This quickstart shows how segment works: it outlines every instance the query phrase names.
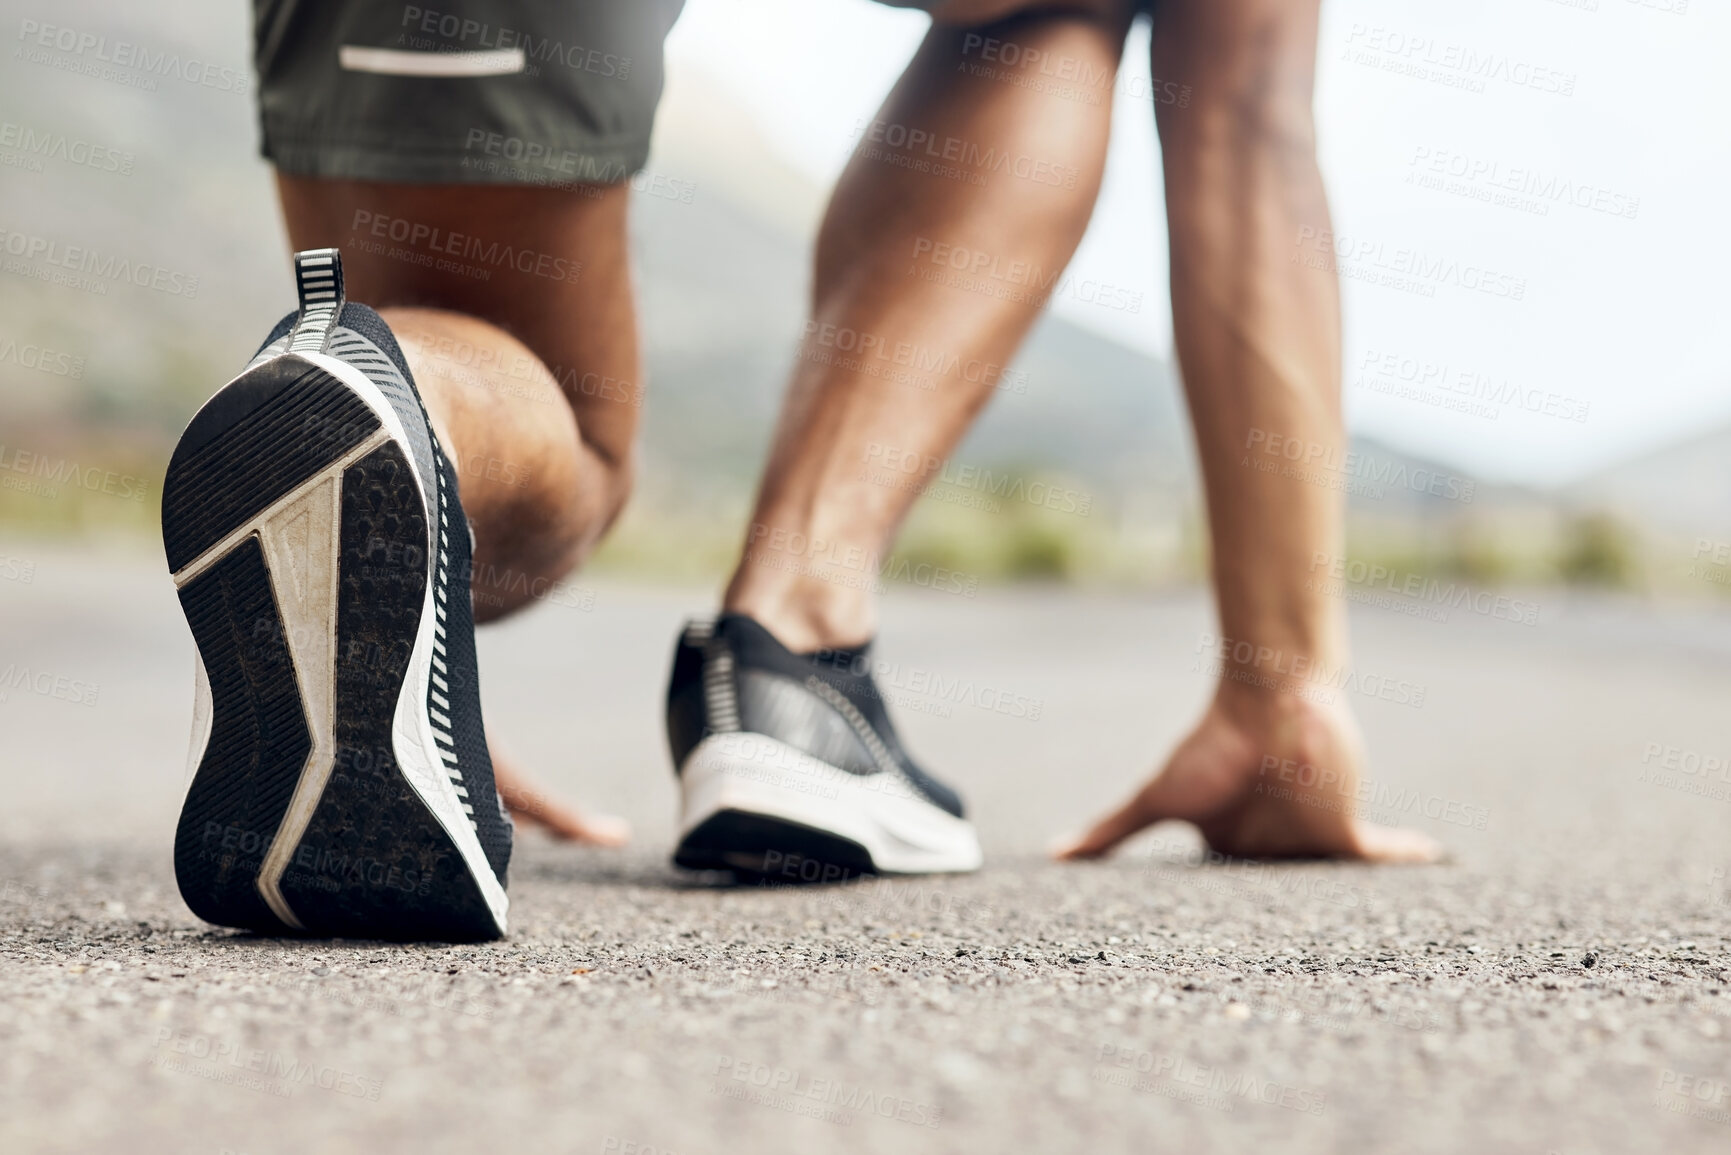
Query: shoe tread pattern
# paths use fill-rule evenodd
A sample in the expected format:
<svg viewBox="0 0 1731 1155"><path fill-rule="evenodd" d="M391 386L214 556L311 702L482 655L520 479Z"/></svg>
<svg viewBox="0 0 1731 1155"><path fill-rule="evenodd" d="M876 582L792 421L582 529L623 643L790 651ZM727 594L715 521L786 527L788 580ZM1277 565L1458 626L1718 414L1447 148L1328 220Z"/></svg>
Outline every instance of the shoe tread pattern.
<svg viewBox="0 0 1731 1155"><path fill-rule="evenodd" d="M262 548L253 536L178 592L209 680L213 710L211 734L186 798L175 837L175 868L180 891L195 915L215 924L278 933L287 930L255 889L259 868L286 811L312 744Z"/></svg>
<svg viewBox="0 0 1731 1155"><path fill-rule="evenodd" d="M379 419L360 396L322 370L298 358L282 357L259 367L228 386L195 417L173 454L164 484L162 514L164 543L170 571L179 571L228 534L262 512L380 428Z"/></svg>
<svg viewBox="0 0 1731 1155"><path fill-rule="evenodd" d="M486 903L458 848L394 763L393 722L419 626L426 591L428 534L425 508L403 449L392 441L348 468L343 479L337 632L335 770L282 879L282 893L303 923L314 933L371 938L461 940L494 938L498 932Z"/></svg>

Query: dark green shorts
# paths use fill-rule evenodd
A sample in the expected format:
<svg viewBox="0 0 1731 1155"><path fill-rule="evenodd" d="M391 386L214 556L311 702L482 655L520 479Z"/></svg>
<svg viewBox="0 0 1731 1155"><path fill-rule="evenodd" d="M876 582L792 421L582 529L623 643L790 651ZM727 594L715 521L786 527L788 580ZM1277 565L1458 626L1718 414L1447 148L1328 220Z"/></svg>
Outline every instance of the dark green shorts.
<svg viewBox="0 0 1731 1155"><path fill-rule="evenodd" d="M255 52L264 156L284 172L317 177L423 183L618 183L640 170L646 162L653 119L663 86L663 42L684 0L433 0L426 4L383 3L373 0L254 0Z"/></svg>

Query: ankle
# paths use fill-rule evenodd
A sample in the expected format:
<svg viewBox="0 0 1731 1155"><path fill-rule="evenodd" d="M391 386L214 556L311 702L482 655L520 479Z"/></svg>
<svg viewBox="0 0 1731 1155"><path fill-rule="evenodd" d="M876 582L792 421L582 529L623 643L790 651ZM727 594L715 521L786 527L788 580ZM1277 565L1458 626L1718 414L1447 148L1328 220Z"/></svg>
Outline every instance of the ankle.
<svg viewBox="0 0 1731 1155"><path fill-rule="evenodd" d="M859 648L871 639L875 625L870 600L862 591L842 590L812 579L801 579L772 590L746 584L736 580L723 600L723 610L752 617L793 653L807 653L824 649Z"/></svg>

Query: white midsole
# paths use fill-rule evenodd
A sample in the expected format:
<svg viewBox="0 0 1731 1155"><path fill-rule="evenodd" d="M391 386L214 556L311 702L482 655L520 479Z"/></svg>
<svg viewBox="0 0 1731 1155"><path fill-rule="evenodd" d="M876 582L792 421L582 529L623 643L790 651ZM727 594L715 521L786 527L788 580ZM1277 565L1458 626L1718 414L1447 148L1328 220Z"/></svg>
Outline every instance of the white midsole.
<svg viewBox="0 0 1731 1155"><path fill-rule="evenodd" d="M210 739L213 723L213 698L206 668L203 662L202 653L194 646L195 668L195 700L187 767L185 771L182 794L188 793Z"/></svg>
<svg viewBox="0 0 1731 1155"><path fill-rule="evenodd" d="M281 883L334 769L334 704L336 601L334 582L340 556L340 524L334 524L330 539L330 597L289 599L289 575L281 572L280 529L336 477L334 500L339 500L342 471L390 440L403 446L428 516L428 576L417 635L393 717L393 755L403 776L455 845L485 899L501 934L505 933L508 899L494 874L438 752L427 711L426 698L435 615L434 572L438 559L436 484L420 477L405 426L387 398L359 369L323 353L289 353L318 367L356 392L380 418L382 429L211 547L173 576L178 587L186 584L251 535L259 534L312 736L312 746L289 807L261 863L256 888L278 918L297 929L304 926L281 891ZM208 688L201 685L194 724L202 733L194 764L201 760L210 735L209 721L199 728L196 713L209 713ZM266 362L248 365L247 373Z"/></svg>
<svg viewBox="0 0 1731 1155"><path fill-rule="evenodd" d="M715 734L703 740L687 757L680 774L682 799L681 840L718 811L733 810L776 818L825 831L865 846L877 871L889 873L963 872L978 869L983 859L973 826L927 801L900 778L884 773L863 776L848 773L768 736L749 732Z"/></svg>

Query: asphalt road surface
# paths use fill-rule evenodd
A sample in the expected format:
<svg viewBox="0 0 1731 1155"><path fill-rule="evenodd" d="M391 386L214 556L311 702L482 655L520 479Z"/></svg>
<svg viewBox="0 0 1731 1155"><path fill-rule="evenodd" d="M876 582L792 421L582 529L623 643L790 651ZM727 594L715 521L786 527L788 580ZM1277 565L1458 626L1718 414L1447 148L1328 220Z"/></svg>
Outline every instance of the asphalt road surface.
<svg viewBox="0 0 1731 1155"><path fill-rule="evenodd" d="M1731 1137L1731 613L1542 594L1536 626L1456 607L1445 622L1355 609L1359 710L1375 760L1367 810L1429 829L1452 848L1448 865L1405 869L1207 862L1185 828L1159 828L1105 864L1061 867L1044 858L1047 842L1119 797L1191 720L1212 686L1197 653L1211 620L1200 595L1090 596L1059 592L892 597L882 640L885 679L912 749L965 790L989 856L979 875L807 888L728 887L669 867L674 793L660 732L659 699L677 622L709 596L598 581L482 636L489 726L550 787L630 818L637 840L623 854L574 849L524 834L511 872L513 934L492 946L269 940L202 926L179 902L169 864L169 839L185 780L194 651L166 577L149 557L0 543L0 554L30 563L0 576L0 1149L9 1152L575 1152L700 1155L740 1152L1726 1152Z"/></svg>

